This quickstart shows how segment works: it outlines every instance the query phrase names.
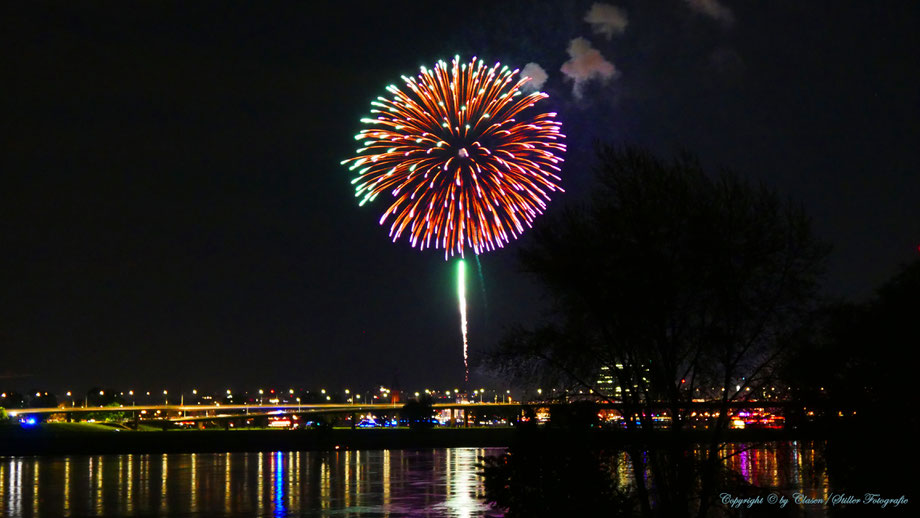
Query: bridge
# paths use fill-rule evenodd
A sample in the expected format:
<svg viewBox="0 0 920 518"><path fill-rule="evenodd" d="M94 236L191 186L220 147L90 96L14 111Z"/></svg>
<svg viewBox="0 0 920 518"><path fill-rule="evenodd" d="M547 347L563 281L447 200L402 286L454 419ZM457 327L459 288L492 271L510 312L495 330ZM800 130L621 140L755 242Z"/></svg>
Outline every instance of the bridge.
<svg viewBox="0 0 920 518"><path fill-rule="evenodd" d="M176 413L186 414L203 412L208 415L202 417L262 415L275 415L281 413L351 413L374 412L401 410L404 405L400 403L387 403L383 404L255 404L251 405L239 404L217 405L164 405L98 406L26 408L7 409L7 413L11 416L61 414L132 412L159 412L163 414ZM432 405L435 410L476 408L481 409L514 409L526 406L546 406L542 404L500 403L436 403ZM174 420L188 420L181 417Z"/></svg>
<svg viewBox="0 0 920 518"><path fill-rule="evenodd" d="M11 416L120 412L159 413L165 415L172 413L184 415L173 420L189 420L188 414L193 414L193 418L236 417L251 415L306 414L343 414L372 412L397 411L402 409L402 403L356 404L290 404L165 405L97 406L67 406L36 408L7 408L7 413ZM435 403L431 406L436 410L519 410L550 407L572 404L555 401L533 401L531 402L469 402ZM819 402L781 401L750 401L729 401L728 406L732 409L770 408L780 409L801 408L822 408L826 405ZM698 401L680 405L683 410L720 410L722 403L717 401ZM597 408L622 411L630 406L622 403L597 403ZM655 410L670 410L670 406L663 403L641 406ZM206 415L194 416L201 413Z"/></svg>

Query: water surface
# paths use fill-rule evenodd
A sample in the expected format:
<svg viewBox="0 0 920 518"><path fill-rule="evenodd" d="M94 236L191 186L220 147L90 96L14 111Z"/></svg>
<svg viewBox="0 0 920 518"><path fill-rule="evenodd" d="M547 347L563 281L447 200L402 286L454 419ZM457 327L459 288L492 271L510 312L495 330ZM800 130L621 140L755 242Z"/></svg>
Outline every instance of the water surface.
<svg viewBox="0 0 920 518"><path fill-rule="evenodd" d="M482 483L475 467L479 456L499 454L503 449L454 448L450 449L317 452L116 455L0 458L0 516L46 517L59 516L173 516L180 517L307 516L364 517L393 516L436 516L467 517L498 516L483 501Z"/></svg>
<svg viewBox="0 0 920 518"><path fill-rule="evenodd" d="M416 516L472 518L502 516L484 502L483 482L477 471L478 457L503 453L503 448L449 448L418 450L369 450L326 452L274 452L179 454L72 455L56 457L0 457L0 516L22 517L143 516L198 517L304 516L353 517ZM826 498L828 491L827 475L814 444L792 442L749 445L729 445L722 451L727 466L751 484L789 495L798 491L814 498ZM624 455L618 469L619 484L632 484L632 472ZM793 516L827 516L823 505L793 510Z"/></svg>

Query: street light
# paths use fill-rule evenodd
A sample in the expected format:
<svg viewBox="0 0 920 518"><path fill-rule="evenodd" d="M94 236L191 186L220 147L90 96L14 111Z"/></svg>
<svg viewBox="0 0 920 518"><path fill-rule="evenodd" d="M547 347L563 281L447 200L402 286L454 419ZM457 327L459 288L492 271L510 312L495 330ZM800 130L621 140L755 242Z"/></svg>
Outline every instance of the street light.
<svg viewBox="0 0 920 518"><path fill-rule="evenodd" d="M167 390L163 390L164 400L164 404L167 405L168 405L168 392Z"/></svg>
<svg viewBox="0 0 920 518"><path fill-rule="evenodd" d="M259 391L258 391L260 396L259 399L259 404L262 405L262 398L264 393L263 389L259 389Z"/></svg>

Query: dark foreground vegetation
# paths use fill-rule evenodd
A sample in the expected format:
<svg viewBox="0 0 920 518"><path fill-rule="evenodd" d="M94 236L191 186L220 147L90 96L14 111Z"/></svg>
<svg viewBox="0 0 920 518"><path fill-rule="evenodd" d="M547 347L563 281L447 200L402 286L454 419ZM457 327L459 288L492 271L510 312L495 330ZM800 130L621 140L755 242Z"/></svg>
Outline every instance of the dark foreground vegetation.
<svg viewBox="0 0 920 518"><path fill-rule="evenodd" d="M183 453L360 449L413 449L467 447L536 447L547 450L567 451L574 447L594 449L607 448L622 448L632 444L656 447L671 443L673 436L665 431L649 435L641 435L625 430L554 428L526 428L375 429L367 430L335 429L281 430L197 430L135 431L97 425L52 423L29 429L10 427L0 430L0 455L120 454L135 453ZM732 430L726 440L742 443L818 439L826 437L827 430L810 429L791 432L780 430ZM692 446L704 443L709 435L704 430L682 436Z"/></svg>
<svg viewBox="0 0 920 518"><path fill-rule="evenodd" d="M662 428L650 420L657 408L667 408L669 441L640 440L621 445L573 441L568 449L548 450L522 443L503 456L485 460L488 498L511 517L575 515L697 517L724 515L719 494L757 495L765 490L747 485L725 469L724 446L730 439L730 402L780 399L822 401L834 412L808 414L823 424L828 443L822 454L831 474L831 492L914 492L903 473L917 467L918 400L908 381L914 377L909 352L916 347L916 323L920 321L920 261L915 261L864 305L825 300L820 292L828 246L815 236L803 207L761 185L752 185L731 172L707 173L693 156L663 160L641 149L600 148L596 192L591 202L544 220L520 254L520 267L542 285L553 306L539 324L517 327L482 363L518 385L576 387L602 401L622 401L625 426L638 437L653 438ZM703 439L695 438L693 400L719 402ZM625 462L630 466L628 484L616 476ZM741 510L739 515L754 516L758 510ZM787 423L802 416L787 415Z"/></svg>

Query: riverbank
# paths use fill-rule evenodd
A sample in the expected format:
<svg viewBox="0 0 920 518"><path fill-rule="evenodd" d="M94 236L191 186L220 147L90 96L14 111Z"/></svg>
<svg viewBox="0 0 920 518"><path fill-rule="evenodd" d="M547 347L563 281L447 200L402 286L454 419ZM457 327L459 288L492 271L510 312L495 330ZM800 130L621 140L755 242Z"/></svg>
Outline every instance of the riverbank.
<svg viewBox="0 0 920 518"><path fill-rule="evenodd" d="M281 451L454 448L459 447L508 447L520 442L538 442L545 447L565 447L572 444L591 444L600 447L616 447L632 443L666 443L673 437L666 432L640 436L621 430L588 430L572 431L557 429L520 430L512 428L454 428L423 430L395 429L373 429L361 430L339 429L283 430L195 430L143 431L67 428L24 429L19 427L0 430L0 455L125 454L161 453ZM730 430L726 437L726 442L761 442L816 438L813 434L795 433L779 430ZM687 433L682 440L692 443L705 443L708 438L705 431Z"/></svg>

